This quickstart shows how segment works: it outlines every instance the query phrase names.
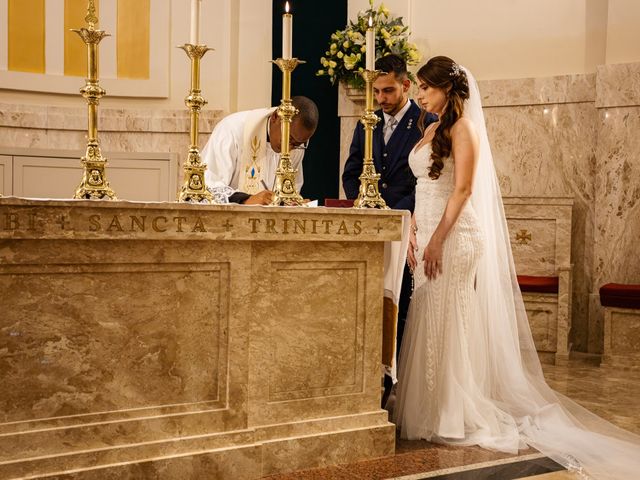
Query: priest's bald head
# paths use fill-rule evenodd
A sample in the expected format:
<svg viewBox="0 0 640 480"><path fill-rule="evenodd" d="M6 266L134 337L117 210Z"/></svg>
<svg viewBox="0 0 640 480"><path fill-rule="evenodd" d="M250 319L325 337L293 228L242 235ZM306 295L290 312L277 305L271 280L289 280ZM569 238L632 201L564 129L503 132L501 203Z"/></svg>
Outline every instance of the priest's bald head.
<svg viewBox="0 0 640 480"><path fill-rule="evenodd" d="M292 105L300 112L293 117L290 131L290 139L289 141L290 149L301 148L305 148L310 138L314 134L318 124L319 114L316 104L309 98L302 96L294 96L292 99ZM281 151L281 122L276 110L270 117L269 140L273 150L278 153Z"/></svg>

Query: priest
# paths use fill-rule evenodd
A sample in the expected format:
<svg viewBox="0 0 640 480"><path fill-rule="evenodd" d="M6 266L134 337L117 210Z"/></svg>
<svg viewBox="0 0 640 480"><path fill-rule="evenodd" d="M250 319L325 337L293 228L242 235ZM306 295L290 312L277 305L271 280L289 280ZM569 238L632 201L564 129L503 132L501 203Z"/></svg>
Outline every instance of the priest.
<svg viewBox="0 0 640 480"><path fill-rule="evenodd" d="M214 129L202 153L202 160L208 166L205 175L207 185L217 198L226 198L229 202L250 205L266 205L271 202L282 141L281 136L281 121L277 113L277 107L236 112L221 120ZM317 127L319 117L318 108L311 99L301 96L293 96L292 105L300 111L292 120L289 139L292 167L297 170L296 187L299 192L303 182L302 160L309 141Z"/></svg>

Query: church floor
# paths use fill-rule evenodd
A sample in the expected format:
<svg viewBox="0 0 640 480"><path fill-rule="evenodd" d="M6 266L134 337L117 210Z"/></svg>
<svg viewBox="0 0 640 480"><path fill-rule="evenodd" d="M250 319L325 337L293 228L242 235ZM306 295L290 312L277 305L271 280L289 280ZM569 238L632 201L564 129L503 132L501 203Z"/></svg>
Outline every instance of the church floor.
<svg viewBox="0 0 640 480"><path fill-rule="evenodd" d="M433 480L509 480L513 479L542 480L573 480L579 478L532 449L520 452L517 456L493 452L477 447L453 447L437 445L422 441L408 441L397 439L395 455L351 464L265 477L269 480L381 480L389 479L406 480L428 479ZM567 367L544 365L545 376L551 387L619 426L640 434L640 373L636 370L617 370L599 367L589 359L571 360Z"/></svg>

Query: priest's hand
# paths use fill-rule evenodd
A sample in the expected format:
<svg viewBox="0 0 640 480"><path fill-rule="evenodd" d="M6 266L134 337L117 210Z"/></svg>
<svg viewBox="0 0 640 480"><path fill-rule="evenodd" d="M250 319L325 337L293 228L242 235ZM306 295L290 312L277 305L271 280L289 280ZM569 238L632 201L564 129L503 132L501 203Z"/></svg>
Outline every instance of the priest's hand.
<svg viewBox="0 0 640 480"><path fill-rule="evenodd" d="M252 195L243 203L246 205L268 205L272 202L273 192L268 190L264 190L254 195Z"/></svg>

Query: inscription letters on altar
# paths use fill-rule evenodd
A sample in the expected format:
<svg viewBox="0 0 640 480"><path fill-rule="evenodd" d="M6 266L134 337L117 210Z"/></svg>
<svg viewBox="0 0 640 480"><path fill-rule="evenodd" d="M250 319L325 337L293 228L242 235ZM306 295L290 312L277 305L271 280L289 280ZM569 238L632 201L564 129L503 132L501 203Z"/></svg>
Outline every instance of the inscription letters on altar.
<svg viewBox="0 0 640 480"><path fill-rule="evenodd" d="M335 220L321 219L294 219L282 218L278 220L271 218L249 218L248 221L251 227L251 234L261 233L274 234L318 234L359 235L362 231L361 221L357 220L349 222L343 220L339 222Z"/></svg>
<svg viewBox="0 0 640 480"><path fill-rule="evenodd" d="M238 231L236 232L252 235L315 235L319 236L330 235L359 236L365 231L362 220L317 218L290 218L280 215L270 216L250 217L242 222L231 222L229 217L219 218L214 221L206 215L189 215L184 213L173 215L169 212L132 215L121 214L92 214L78 216L55 212L41 216L32 212L12 212L3 212L0 218L0 231L40 231L49 230L70 232L113 233L140 233L151 232L172 234L179 233L209 233ZM376 230L378 234L382 228L378 225Z"/></svg>

